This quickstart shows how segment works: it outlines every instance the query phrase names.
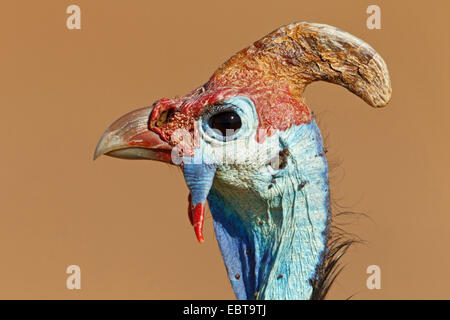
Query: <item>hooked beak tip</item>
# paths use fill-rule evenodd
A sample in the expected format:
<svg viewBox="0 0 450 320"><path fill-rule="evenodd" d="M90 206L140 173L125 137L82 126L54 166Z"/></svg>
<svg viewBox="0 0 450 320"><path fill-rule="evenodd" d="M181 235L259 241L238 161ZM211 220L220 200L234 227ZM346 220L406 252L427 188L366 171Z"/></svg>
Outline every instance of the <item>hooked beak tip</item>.
<svg viewBox="0 0 450 320"><path fill-rule="evenodd" d="M102 141L102 138L97 145L95 151L94 150L93 161L94 161L100 157L100 156L104 154L102 148L101 150L100 145Z"/></svg>
<svg viewBox="0 0 450 320"><path fill-rule="evenodd" d="M111 142L111 132L107 130L101 137L96 146L93 157L93 162L101 156L113 150L114 146Z"/></svg>

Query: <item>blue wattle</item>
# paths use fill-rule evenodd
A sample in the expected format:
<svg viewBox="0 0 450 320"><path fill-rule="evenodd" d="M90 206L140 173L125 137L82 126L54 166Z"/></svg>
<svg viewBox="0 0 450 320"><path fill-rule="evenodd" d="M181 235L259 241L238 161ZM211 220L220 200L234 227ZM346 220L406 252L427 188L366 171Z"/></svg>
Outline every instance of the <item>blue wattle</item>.
<svg viewBox="0 0 450 320"><path fill-rule="evenodd" d="M216 168L215 164L211 164L203 159L204 155L198 150L195 150L195 157L183 157L183 174L187 185L190 191L192 199L192 205L206 202L207 196L211 188L213 181Z"/></svg>

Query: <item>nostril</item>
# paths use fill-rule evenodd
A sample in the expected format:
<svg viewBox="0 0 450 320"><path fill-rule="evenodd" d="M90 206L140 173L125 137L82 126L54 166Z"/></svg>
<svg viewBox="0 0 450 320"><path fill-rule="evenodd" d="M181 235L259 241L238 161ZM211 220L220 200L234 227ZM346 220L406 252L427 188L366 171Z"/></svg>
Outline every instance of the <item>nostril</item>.
<svg viewBox="0 0 450 320"><path fill-rule="evenodd" d="M162 127L169 122L172 118L175 112L175 110L174 108L170 108L159 112L159 114L155 116L157 117L155 123L154 121L154 126L158 128ZM152 119L153 118L151 114L150 119Z"/></svg>

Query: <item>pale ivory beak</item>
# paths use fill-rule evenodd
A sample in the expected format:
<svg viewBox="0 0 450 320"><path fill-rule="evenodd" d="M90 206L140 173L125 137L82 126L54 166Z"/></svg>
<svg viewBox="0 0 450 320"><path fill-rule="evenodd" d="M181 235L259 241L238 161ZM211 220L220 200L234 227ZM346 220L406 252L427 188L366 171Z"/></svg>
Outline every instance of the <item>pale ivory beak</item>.
<svg viewBox="0 0 450 320"><path fill-rule="evenodd" d="M161 161L170 163L172 146L166 142L162 140L158 134L148 129L149 117L154 107L145 107L133 111L124 115L110 125L108 129L104 132L97 145L94 155L94 160L103 155L107 155L113 157L125 159L147 159Z"/></svg>

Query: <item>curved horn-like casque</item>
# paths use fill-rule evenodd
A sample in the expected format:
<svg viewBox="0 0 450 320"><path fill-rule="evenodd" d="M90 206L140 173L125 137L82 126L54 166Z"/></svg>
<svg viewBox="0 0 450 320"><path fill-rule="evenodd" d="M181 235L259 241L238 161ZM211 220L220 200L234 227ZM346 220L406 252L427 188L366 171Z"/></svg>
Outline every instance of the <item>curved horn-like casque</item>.
<svg viewBox="0 0 450 320"><path fill-rule="evenodd" d="M256 73L260 73L261 80L267 82L274 82L282 80L290 85L292 92L303 101L302 94L305 87L313 81L321 80L341 85L360 97L370 105L374 107L383 107L389 102L391 95L391 84L387 67L383 59L370 45L350 34L329 25L303 22L299 22L284 26L272 32L245 49L240 51L221 66L212 77L211 81L222 83L245 85L247 81L254 81ZM245 75L250 72L253 76Z"/></svg>

